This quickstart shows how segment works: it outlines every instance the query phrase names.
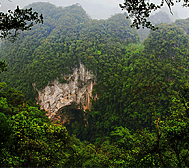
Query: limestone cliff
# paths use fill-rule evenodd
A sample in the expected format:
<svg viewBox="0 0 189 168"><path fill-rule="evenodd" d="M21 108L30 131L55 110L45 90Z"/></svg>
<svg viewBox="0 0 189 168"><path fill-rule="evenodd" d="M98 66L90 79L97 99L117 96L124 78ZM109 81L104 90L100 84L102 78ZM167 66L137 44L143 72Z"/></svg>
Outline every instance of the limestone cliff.
<svg viewBox="0 0 189 168"><path fill-rule="evenodd" d="M93 86L95 83L96 78L95 77L92 72L87 70L84 66L84 65L80 64L80 67L78 68L73 69L73 74L70 74L66 76L63 77L66 81L66 83L61 83L57 80L55 80L47 85L42 91L40 91L35 88L35 84L33 84L34 88L38 91L38 105L39 103L41 109L43 109L48 112L47 114L50 118L54 115L55 115L58 110L62 107L69 105L73 102L74 102L81 105L82 106L84 110L89 109L90 109L91 105L90 101L93 97L92 94Z"/></svg>

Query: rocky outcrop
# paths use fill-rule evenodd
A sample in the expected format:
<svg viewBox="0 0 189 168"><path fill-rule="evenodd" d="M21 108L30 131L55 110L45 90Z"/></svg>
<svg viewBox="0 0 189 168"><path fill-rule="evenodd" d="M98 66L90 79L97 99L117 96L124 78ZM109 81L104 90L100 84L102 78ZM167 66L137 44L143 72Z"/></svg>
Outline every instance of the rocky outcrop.
<svg viewBox="0 0 189 168"><path fill-rule="evenodd" d="M40 91L35 88L35 84L33 84L34 88L38 91L38 105L39 103L41 109L43 109L48 112L47 114L50 118L54 115L55 115L58 110L62 107L69 105L73 102L80 105L84 110L89 109L90 109L91 105L91 104L90 100L93 98L92 94L93 86L95 83L95 79L96 79L92 72L87 70L84 66L85 65L80 64L80 67L78 68L73 69L73 74L68 75L63 77L65 78L66 83L61 83L57 80L55 80L47 85L42 91Z"/></svg>

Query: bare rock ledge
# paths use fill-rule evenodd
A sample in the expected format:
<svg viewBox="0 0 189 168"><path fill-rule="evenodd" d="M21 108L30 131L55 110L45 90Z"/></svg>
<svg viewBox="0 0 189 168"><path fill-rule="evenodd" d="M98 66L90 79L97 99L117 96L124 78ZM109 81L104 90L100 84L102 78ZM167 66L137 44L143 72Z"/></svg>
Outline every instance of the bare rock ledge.
<svg viewBox="0 0 189 168"><path fill-rule="evenodd" d="M91 103L90 101L93 97L92 93L93 89L93 85L95 84L96 78L91 71L89 71L85 68L83 64L80 64L80 67L78 68L73 69L73 74L68 75L63 77L66 79L66 83L60 83L57 78L57 80L55 80L47 85L42 91L40 91L35 87L35 83L33 83L34 90L35 89L36 89L38 93L38 97L37 101L40 106L40 109L44 109L46 111L49 118L56 114L57 111L62 107L69 105L73 102L75 102L83 107L84 110L92 108L91 107Z"/></svg>

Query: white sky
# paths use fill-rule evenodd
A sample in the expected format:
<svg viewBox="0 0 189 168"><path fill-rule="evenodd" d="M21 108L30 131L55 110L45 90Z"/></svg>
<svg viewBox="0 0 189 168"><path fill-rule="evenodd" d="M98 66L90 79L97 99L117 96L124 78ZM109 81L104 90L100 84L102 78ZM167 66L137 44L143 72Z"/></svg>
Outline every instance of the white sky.
<svg viewBox="0 0 189 168"><path fill-rule="evenodd" d="M0 0L1 4L0 10L4 12L5 12L9 9L15 9L18 4L22 9L25 6L34 2L49 2L56 5L57 6L67 6L78 3L82 6L89 16L96 19L105 19L109 17L115 13L119 13L123 11L119 8L119 4L124 2L124 0L9 0Z"/></svg>
<svg viewBox="0 0 189 168"><path fill-rule="evenodd" d="M0 0L1 4L0 10L4 12L5 12L9 9L14 9L18 5L22 8L27 5L33 2L49 2L56 5L57 6L66 6L71 5L76 3L80 3L81 5L87 12L92 18L96 18L98 19L102 18L102 19L110 17L112 14L121 12L123 11L119 8L119 4L124 2L124 0L9 0ZM189 8L185 8L181 7L182 3L178 3L173 9L173 11L177 11L178 14L180 18L188 18L189 16ZM157 2L160 2L160 0L154 0Z"/></svg>
<svg viewBox="0 0 189 168"><path fill-rule="evenodd" d="M117 7L119 3L121 3L125 1L123 0L9 0L11 1L7 0L0 0L1 4L6 7L15 8L16 5L20 5L18 6L23 7L33 2L49 2L54 4L58 6L65 6L77 3L83 4L85 3L96 4L106 6L113 7Z"/></svg>

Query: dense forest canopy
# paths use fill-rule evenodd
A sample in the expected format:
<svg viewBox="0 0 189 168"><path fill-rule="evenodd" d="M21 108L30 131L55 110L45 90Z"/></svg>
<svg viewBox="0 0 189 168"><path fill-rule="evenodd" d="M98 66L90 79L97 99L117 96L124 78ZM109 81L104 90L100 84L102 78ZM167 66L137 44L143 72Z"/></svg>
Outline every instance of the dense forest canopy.
<svg viewBox="0 0 189 168"><path fill-rule="evenodd" d="M28 6L39 13L43 13L44 24L36 25L28 32L22 32L17 40L13 43L6 41L1 44L0 60L5 60L8 65L7 71L0 74L0 137L0 167L22 167L26 166L37 167L61 166L66 167L172 167L189 167L189 145L188 140L189 136L188 87L189 41L188 30L189 24L188 20L178 20L172 23L165 13L158 13L150 18L158 25L159 29L141 37L136 29L130 28L131 21L125 19L125 14L117 14L105 20L94 20L90 18L79 4L63 8L55 6L49 3L35 3ZM71 74L75 68L81 63L97 77L93 92L99 98L92 100L92 110L83 111L78 104L73 103L60 109L57 113L61 118L60 122L52 121L46 116L46 112L39 110L39 106L35 104L37 94L32 86L34 82L38 90L41 90L56 78L61 83L66 82L62 75ZM61 123L65 116L71 116L69 122ZM1 68L5 68L3 61ZM164 19L159 19L161 15ZM143 38L142 43L139 38Z"/></svg>
<svg viewBox="0 0 189 168"><path fill-rule="evenodd" d="M2 46L1 59L4 59L9 65L10 70L3 74L0 81L5 81L10 86L22 91L26 96L27 99L32 98L35 100L36 95L33 95L31 83L35 83L38 89L42 89L51 81L57 78L61 79L61 75L62 73L66 74L71 72L72 68L78 66L81 62L88 68L96 72L97 68L97 62L101 62L100 59L106 59L103 57L107 54L111 55L112 54L107 52L117 52L121 46L112 50L111 49L114 43L122 43L126 44L139 41L139 37L136 30L129 28L130 20L125 20L125 16L121 14L116 15L107 20L91 20L81 6L75 5L64 8L58 8L48 3L44 3L42 7L40 3L37 3L32 6L34 10L44 14L44 24L34 26L30 32L22 33L22 36L14 43L7 42ZM10 57L8 56L14 53L14 57ZM99 58L98 50L101 53ZM12 77L10 79L6 76ZM88 56L92 56L89 59ZM31 92L27 91L31 90Z"/></svg>

